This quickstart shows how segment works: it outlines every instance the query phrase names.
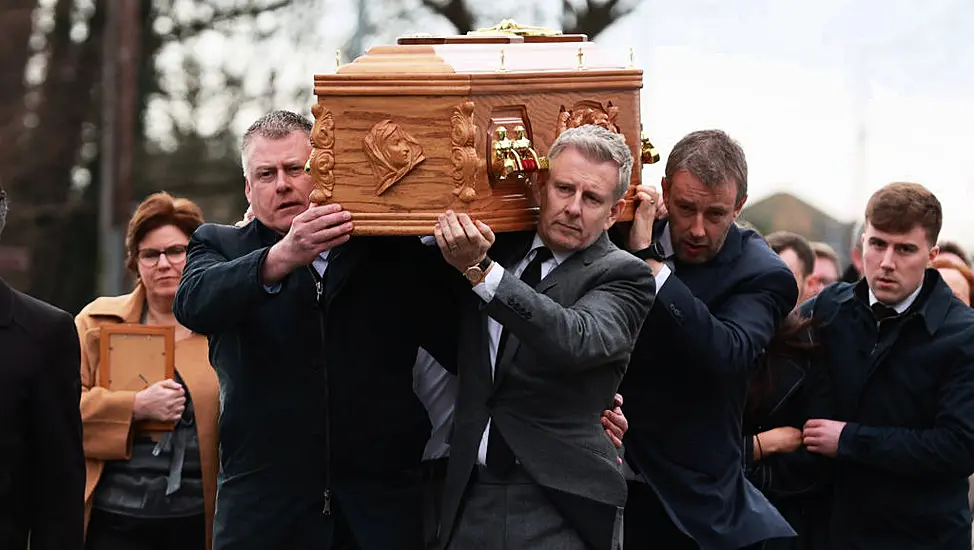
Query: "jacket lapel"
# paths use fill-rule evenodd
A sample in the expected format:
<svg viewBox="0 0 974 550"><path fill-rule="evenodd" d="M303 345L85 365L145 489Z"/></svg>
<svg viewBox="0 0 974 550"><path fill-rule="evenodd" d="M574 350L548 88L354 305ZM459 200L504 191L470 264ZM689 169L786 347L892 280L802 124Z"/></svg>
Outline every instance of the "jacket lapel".
<svg viewBox="0 0 974 550"><path fill-rule="evenodd" d="M572 276L577 276L580 269L586 268L603 255L609 244L608 235L604 232L590 247L573 255L557 266L541 280L535 289L538 293L547 295L551 297L552 291L560 284L565 285ZM494 389L499 388L509 369L520 343L515 334L509 333L502 357L498 357L494 370Z"/></svg>

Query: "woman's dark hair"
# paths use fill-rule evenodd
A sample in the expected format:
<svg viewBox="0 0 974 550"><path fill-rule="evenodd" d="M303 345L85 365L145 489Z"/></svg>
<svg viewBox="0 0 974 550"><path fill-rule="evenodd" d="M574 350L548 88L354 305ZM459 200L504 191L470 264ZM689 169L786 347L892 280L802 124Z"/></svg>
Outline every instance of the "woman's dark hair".
<svg viewBox="0 0 974 550"><path fill-rule="evenodd" d="M802 336L817 324L813 317L802 317L797 309L789 314L780 325L764 354L759 358L757 368L754 373L749 384L746 399L746 415L752 415L757 412L774 387L774 365L782 359L807 357L816 347L816 343Z"/></svg>

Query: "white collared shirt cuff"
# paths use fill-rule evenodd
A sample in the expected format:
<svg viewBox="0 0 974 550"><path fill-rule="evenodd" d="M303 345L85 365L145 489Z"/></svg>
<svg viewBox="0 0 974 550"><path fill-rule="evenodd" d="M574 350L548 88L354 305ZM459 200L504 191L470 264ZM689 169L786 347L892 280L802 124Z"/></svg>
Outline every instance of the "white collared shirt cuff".
<svg viewBox="0 0 974 550"><path fill-rule="evenodd" d="M273 295L278 294L281 290L282 286L280 282L270 285L265 285L267 284L262 285L264 290L269 294Z"/></svg>
<svg viewBox="0 0 974 550"><path fill-rule="evenodd" d="M491 301L498 288L504 274L504 270L500 265L495 262L488 272L484 280L480 283L472 287L473 291L486 303Z"/></svg>
<svg viewBox="0 0 974 550"><path fill-rule="evenodd" d="M668 266L664 264L654 278L655 279L656 291L658 293L668 278L671 274L671 270Z"/></svg>

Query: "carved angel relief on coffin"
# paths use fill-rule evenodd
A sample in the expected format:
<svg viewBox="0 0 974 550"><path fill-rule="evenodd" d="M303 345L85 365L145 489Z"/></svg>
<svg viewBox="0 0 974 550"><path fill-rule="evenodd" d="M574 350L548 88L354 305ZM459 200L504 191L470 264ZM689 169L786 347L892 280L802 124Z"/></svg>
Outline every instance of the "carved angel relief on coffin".
<svg viewBox="0 0 974 550"><path fill-rule="evenodd" d="M315 119L311 134L312 152L306 168L311 175L314 186L310 196L311 203L321 204L326 202L332 197L335 181L333 170L335 164L334 149L334 119L331 111L319 104L313 104L312 113Z"/></svg>
<svg viewBox="0 0 974 550"><path fill-rule="evenodd" d="M419 142L398 125L390 120L383 120L372 127L363 140L363 148L370 161L376 185L375 194L379 196L399 181L425 160L423 149Z"/></svg>
<svg viewBox="0 0 974 550"><path fill-rule="evenodd" d="M578 102L569 110L562 104L557 119L556 137L567 129L589 124L600 126L614 133L621 133L617 125L619 113L619 108L610 101L604 108L600 102L591 100L583 100Z"/></svg>

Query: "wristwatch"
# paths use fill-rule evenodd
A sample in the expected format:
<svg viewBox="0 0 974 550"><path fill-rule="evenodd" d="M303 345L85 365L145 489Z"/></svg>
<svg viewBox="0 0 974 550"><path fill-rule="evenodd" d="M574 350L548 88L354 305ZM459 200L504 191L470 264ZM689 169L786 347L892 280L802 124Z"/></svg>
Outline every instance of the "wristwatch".
<svg viewBox="0 0 974 550"><path fill-rule="evenodd" d="M483 260L477 264L466 268L464 272L464 275L470 283L474 286L483 282L493 262L489 257L485 256Z"/></svg>
<svg viewBox="0 0 974 550"><path fill-rule="evenodd" d="M631 252L633 255L642 260L651 259L662 263L665 259L665 256L662 245L658 241L654 241L651 245L643 249Z"/></svg>

